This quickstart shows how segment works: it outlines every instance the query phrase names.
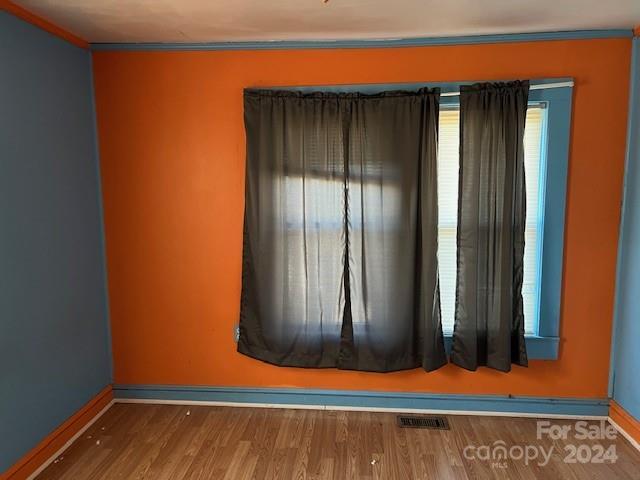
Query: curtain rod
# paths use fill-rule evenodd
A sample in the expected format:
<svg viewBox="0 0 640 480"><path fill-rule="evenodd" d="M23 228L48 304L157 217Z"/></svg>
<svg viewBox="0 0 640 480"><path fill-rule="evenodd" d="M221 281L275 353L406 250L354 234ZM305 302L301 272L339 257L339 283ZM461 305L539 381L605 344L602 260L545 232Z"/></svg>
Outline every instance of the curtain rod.
<svg viewBox="0 0 640 480"><path fill-rule="evenodd" d="M567 81L565 82L546 83L530 85L530 90L538 90L555 88L574 87L574 81ZM461 95L459 91L455 92L447 92L441 93L441 96L446 97L457 96Z"/></svg>

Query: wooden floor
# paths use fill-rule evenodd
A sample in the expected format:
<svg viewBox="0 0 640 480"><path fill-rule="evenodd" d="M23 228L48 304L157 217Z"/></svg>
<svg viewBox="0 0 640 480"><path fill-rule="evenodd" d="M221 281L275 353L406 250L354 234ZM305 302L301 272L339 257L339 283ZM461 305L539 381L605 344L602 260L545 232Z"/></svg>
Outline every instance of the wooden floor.
<svg viewBox="0 0 640 480"><path fill-rule="evenodd" d="M489 478L512 479L640 479L640 453L619 435L616 440L584 441L536 440L536 420L520 418L449 416L449 431L398 428L395 414L381 413L132 404L115 404L66 451L40 475L39 479L320 479L480 479ZM507 447L531 445L535 448L554 449L547 466L539 466L535 459L526 466L524 458L498 462L464 457L465 447L493 446L500 439ZM567 444L586 444L582 459L600 443L605 449L614 444L618 458L615 463L565 463ZM576 425L573 421L561 420L553 424ZM466 449L468 453L483 451Z"/></svg>

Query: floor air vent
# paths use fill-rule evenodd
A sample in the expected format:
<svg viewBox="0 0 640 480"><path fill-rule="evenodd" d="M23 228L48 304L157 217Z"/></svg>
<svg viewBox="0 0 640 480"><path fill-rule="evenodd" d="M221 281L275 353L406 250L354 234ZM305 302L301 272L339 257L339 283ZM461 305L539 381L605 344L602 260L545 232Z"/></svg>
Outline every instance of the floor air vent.
<svg viewBox="0 0 640 480"><path fill-rule="evenodd" d="M448 421L445 417L430 417L408 416L401 416L403 415L397 417L399 427L406 428L436 429L441 430L448 430L450 429Z"/></svg>

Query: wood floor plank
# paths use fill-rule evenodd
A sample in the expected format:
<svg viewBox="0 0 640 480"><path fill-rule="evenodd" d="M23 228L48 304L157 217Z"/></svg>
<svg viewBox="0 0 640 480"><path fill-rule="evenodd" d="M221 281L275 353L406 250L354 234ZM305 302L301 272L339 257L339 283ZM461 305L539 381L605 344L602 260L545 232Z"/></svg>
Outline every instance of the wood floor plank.
<svg viewBox="0 0 640 480"><path fill-rule="evenodd" d="M41 480L109 480L113 479L194 480L259 480L432 479L491 479L526 480L549 479L640 480L640 453L620 435L614 440L537 439L537 419L527 418L449 416L450 430L398 428L395 414L351 411L326 411L166 405L115 404L37 478ZM468 449L490 448L501 442L506 448L531 446L553 452L547 464L515 458L499 459L470 457ZM614 463L567 462L567 451L573 445L584 445L587 453L592 452L598 445L615 447L618 458ZM554 425L571 427L576 422L568 420L552 420Z"/></svg>
<svg viewBox="0 0 640 480"><path fill-rule="evenodd" d="M318 416L319 412L308 410L301 414L304 416L305 420L302 432L302 438L296 449L296 454L293 467L292 478L298 480L303 480L307 478L307 467L309 459L313 435L316 423L316 417Z"/></svg>

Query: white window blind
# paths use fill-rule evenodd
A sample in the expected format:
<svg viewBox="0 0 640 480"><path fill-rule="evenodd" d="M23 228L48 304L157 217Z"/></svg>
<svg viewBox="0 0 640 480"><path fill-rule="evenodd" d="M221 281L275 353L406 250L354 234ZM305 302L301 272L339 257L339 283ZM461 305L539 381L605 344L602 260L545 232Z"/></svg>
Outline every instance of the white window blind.
<svg viewBox="0 0 640 480"><path fill-rule="evenodd" d="M458 194L459 150L459 109L442 106L440 112L438 166L439 244L438 253L443 331L451 334L454 323L456 278L456 241ZM538 264L537 259L540 219L542 213L539 207L540 185L540 173L544 116L544 109L537 106L529 106L526 118L524 142L527 208L524 263L523 296L525 319L525 334L537 334Z"/></svg>

